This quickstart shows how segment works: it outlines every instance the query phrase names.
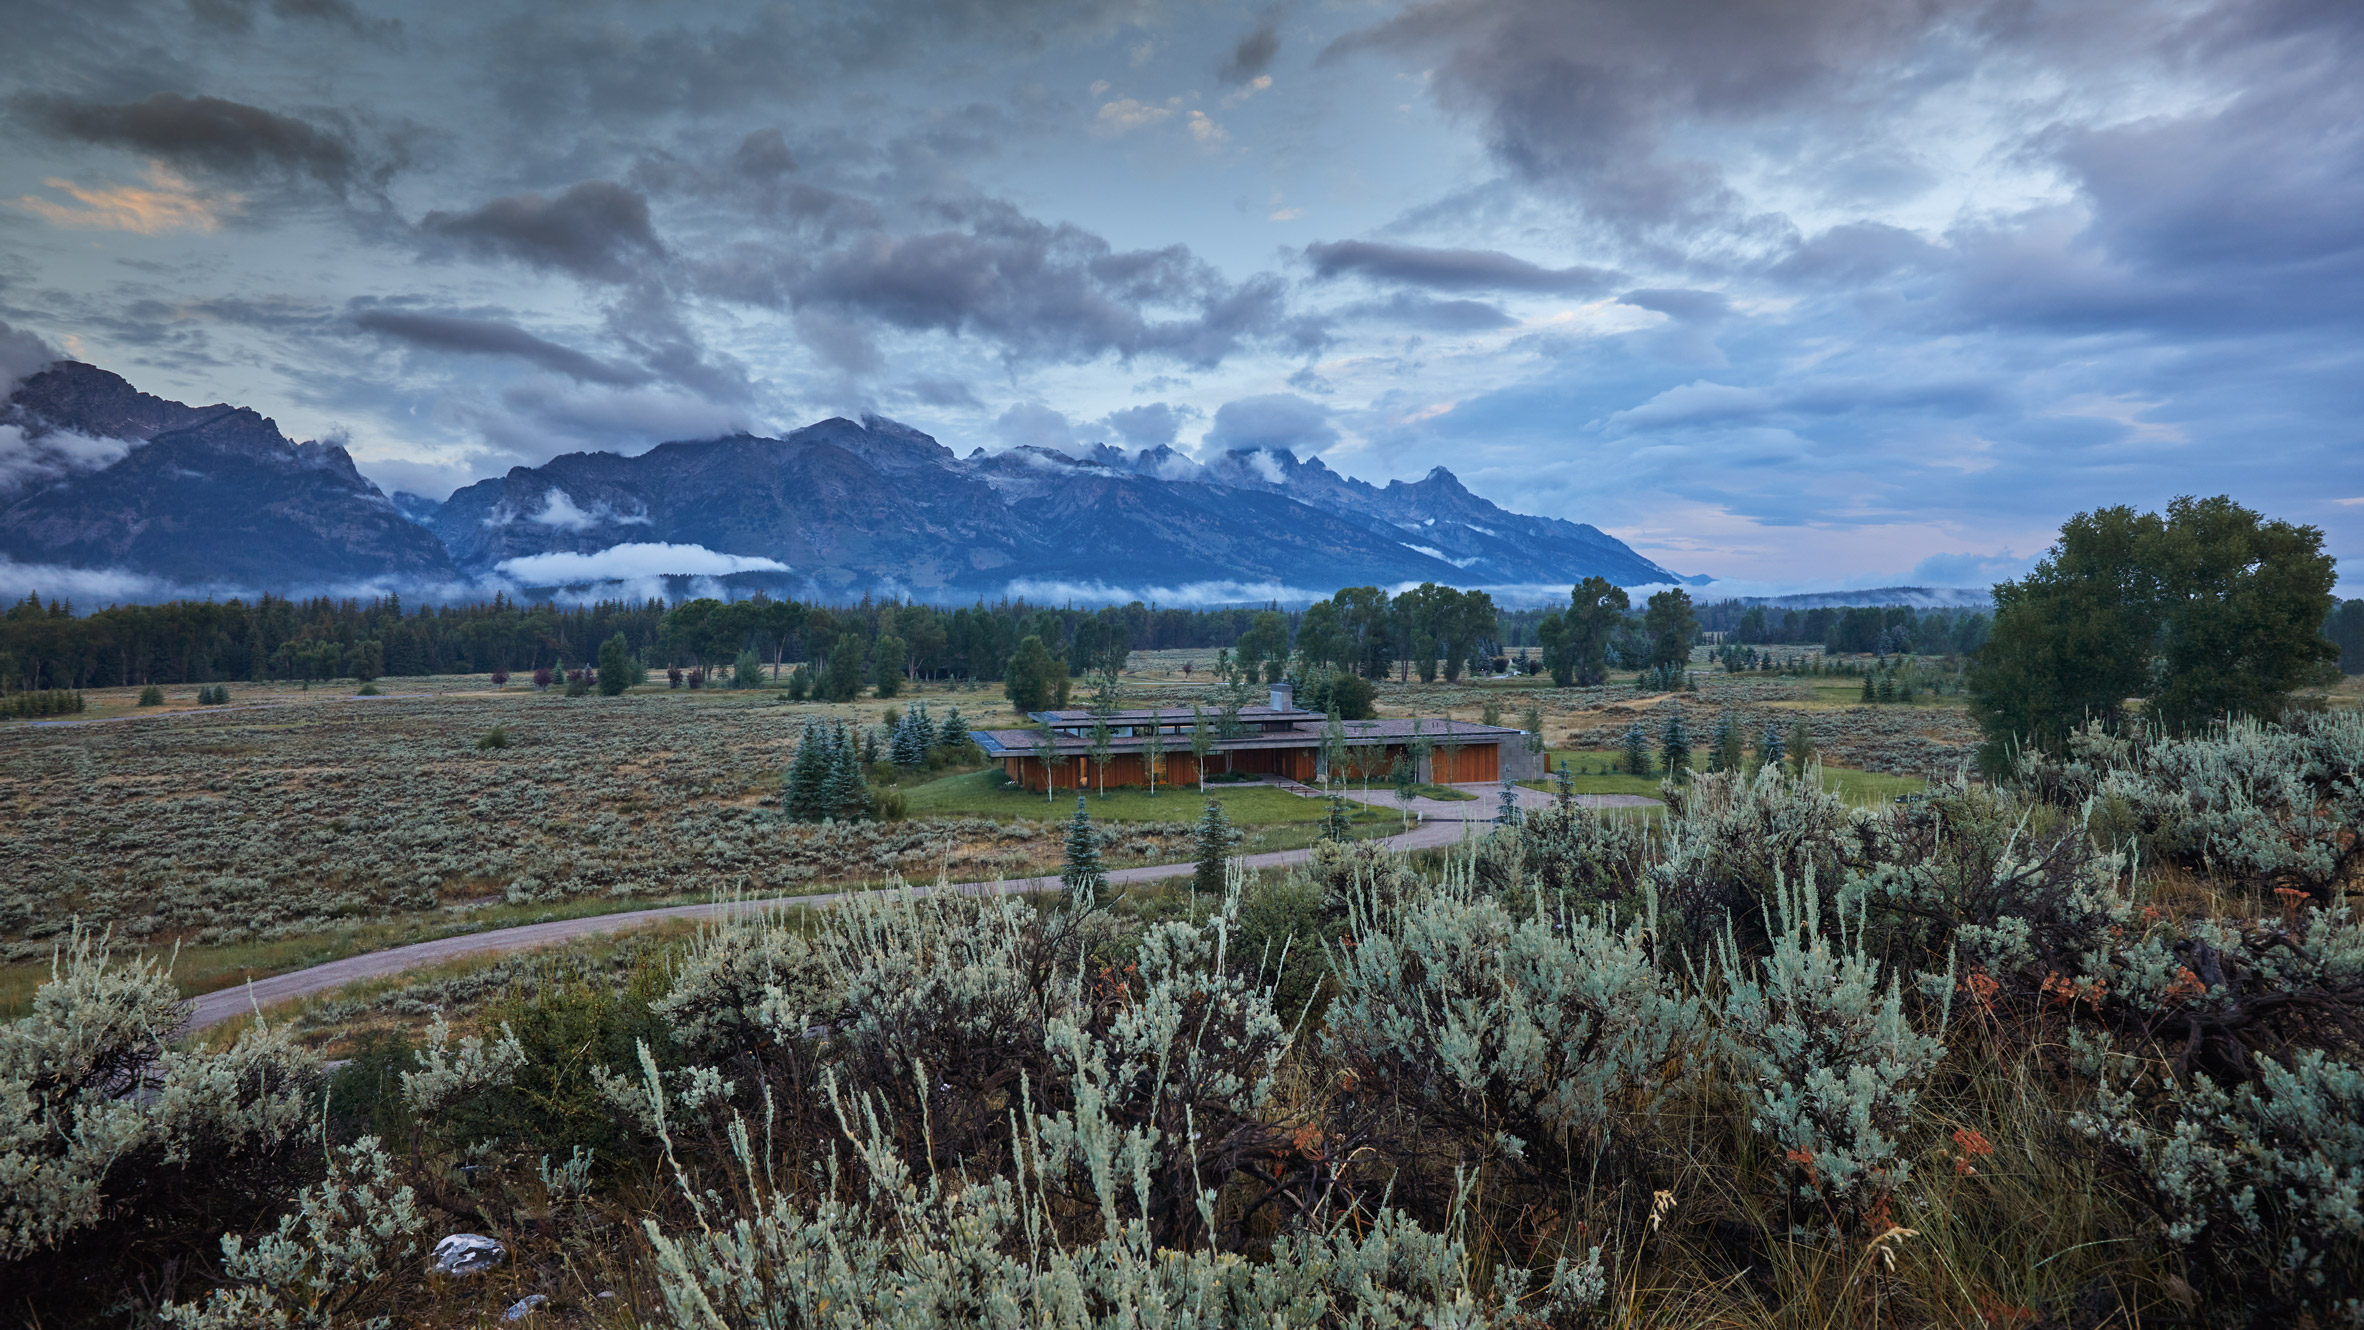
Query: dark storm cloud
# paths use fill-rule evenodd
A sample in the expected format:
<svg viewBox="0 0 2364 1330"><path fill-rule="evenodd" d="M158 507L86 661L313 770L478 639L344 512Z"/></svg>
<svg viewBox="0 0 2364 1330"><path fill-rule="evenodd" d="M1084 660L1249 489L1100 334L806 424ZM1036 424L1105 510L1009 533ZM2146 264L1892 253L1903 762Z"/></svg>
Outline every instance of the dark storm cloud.
<svg viewBox="0 0 2364 1330"><path fill-rule="evenodd" d="M1283 393L1237 399L1218 408L1204 443L1216 450L1276 448L1293 453L1315 453L1337 442L1340 436L1330 421L1328 409L1303 397Z"/></svg>
<svg viewBox="0 0 2364 1330"><path fill-rule="evenodd" d="M137 102L104 105L48 96L20 100L19 111L35 127L57 138L125 149L233 178L252 179L272 173L307 176L339 192L360 183L380 187L395 169L392 160L365 163L349 132L217 97L159 92Z"/></svg>
<svg viewBox="0 0 2364 1330"><path fill-rule="evenodd" d="M1135 448L1151 448L1175 443L1183 425L1201 414L1194 408L1176 407L1164 401L1121 409L1108 415L1102 423Z"/></svg>
<svg viewBox="0 0 2364 1330"><path fill-rule="evenodd" d="M1056 36L1102 26L1131 6L1131 0L885 0L859 5L773 4L744 17L709 18L700 7L655 8L590 1L577 5L532 7L499 23L486 42L495 87L512 111L535 122L578 119L628 123L675 111L710 116L754 106L794 104L841 89L845 80L901 67L945 51L961 50L979 59L996 49L1036 50Z"/></svg>
<svg viewBox="0 0 2364 1330"><path fill-rule="evenodd" d="M982 409L983 404L967 384L954 379L922 378L913 380L902 386L900 391L912 400L929 406Z"/></svg>
<svg viewBox="0 0 2364 1330"><path fill-rule="evenodd" d="M1330 279L1350 274L1443 290L1491 290L1581 294L1599 291L1617 278L1615 273L1583 266L1552 270L1498 251L1434 248L1363 241L1340 241L1309 244L1304 252L1319 278Z"/></svg>
<svg viewBox="0 0 2364 1330"><path fill-rule="evenodd" d="M632 367L616 365L543 339L507 321L409 312L389 309L365 309L352 316L355 326L424 349L455 354L500 356L518 359L583 382L613 386L628 386L646 382L652 376Z"/></svg>
<svg viewBox="0 0 2364 1330"><path fill-rule="evenodd" d="M621 282L633 277L644 262L665 256L665 248L654 232L646 197L622 185L602 179L581 182L553 198L531 193L498 198L468 213L429 212L420 223L423 232L451 240L478 253L513 259L539 268L563 271L596 282Z"/></svg>
<svg viewBox="0 0 2364 1330"><path fill-rule="evenodd" d="M822 252L781 246L743 247L701 268L699 289L717 298L829 311L902 329L987 337L1012 360L1076 362L1112 353L1119 359L1162 355L1192 366L1211 366L1252 343L1308 350L1322 342L1319 324L1289 312L1283 283L1268 274L1233 282L1182 246L1120 252L1098 235L1072 225L1043 223L998 200L968 200L940 207L958 226L903 235L871 230Z"/></svg>
<svg viewBox="0 0 2364 1330"><path fill-rule="evenodd" d="M1277 20L1268 19L1237 42L1218 74L1219 80L1228 85L1244 84L1267 72L1276 57L1280 42Z"/></svg>

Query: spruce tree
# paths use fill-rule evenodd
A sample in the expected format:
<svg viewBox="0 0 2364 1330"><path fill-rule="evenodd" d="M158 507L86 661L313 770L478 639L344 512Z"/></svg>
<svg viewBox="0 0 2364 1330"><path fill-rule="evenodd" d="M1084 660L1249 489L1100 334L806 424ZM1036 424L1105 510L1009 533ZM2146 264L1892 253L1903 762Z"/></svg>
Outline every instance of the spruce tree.
<svg viewBox="0 0 2364 1330"><path fill-rule="evenodd" d="M948 714L936 728L936 746L956 751L969 742L969 729L956 704L948 710Z"/></svg>
<svg viewBox="0 0 2364 1330"><path fill-rule="evenodd" d="M1788 759L1794 775L1802 779L1805 775L1808 765L1816 755L1810 727L1802 716L1793 724L1788 749Z"/></svg>
<svg viewBox="0 0 2364 1330"><path fill-rule="evenodd" d="M1687 783L1691 776L1691 756L1689 735L1679 706L1670 716L1662 732L1661 760L1669 778L1679 783Z"/></svg>
<svg viewBox="0 0 2364 1330"><path fill-rule="evenodd" d="M1865 704L1874 704L1878 700L1875 684L1868 671L1863 677L1863 685L1860 701Z"/></svg>
<svg viewBox="0 0 2364 1330"><path fill-rule="evenodd" d="M1352 823L1346 800L1340 795L1333 793L1327 801L1328 805L1323 822L1322 838L1337 843L1345 843L1350 837Z"/></svg>
<svg viewBox="0 0 2364 1330"><path fill-rule="evenodd" d="M1061 875L1063 907L1071 913L1081 913L1094 908L1107 886L1107 879L1099 849L1098 837L1092 827L1085 797L1079 793L1075 812L1070 821L1066 836L1064 861Z"/></svg>
<svg viewBox="0 0 2364 1330"><path fill-rule="evenodd" d="M1501 778L1496 822L1506 826L1518 825L1523 822L1523 814L1518 804L1515 784L1508 776Z"/></svg>
<svg viewBox="0 0 2364 1330"><path fill-rule="evenodd" d="M1554 775L1556 805L1564 812L1573 808L1575 795L1574 780L1568 759L1562 758Z"/></svg>
<svg viewBox="0 0 2364 1330"><path fill-rule="evenodd" d="M1624 758L1627 774L1646 777L1652 773L1647 745L1647 736L1640 721L1637 717L1630 725L1624 737Z"/></svg>
<svg viewBox="0 0 2364 1330"><path fill-rule="evenodd" d="M808 719L784 779L783 788L783 805L789 819L800 822L815 822L822 816L823 787L829 770L824 729L815 721Z"/></svg>
<svg viewBox="0 0 2364 1330"><path fill-rule="evenodd" d="M1769 722L1760 745L1757 766L1761 768L1769 765L1778 766L1782 763L1784 742L1777 725Z"/></svg>
<svg viewBox="0 0 2364 1330"><path fill-rule="evenodd" d="M1218 897L1225 891L1227 863L1232 848L1239 836L1230 825L1219 800L1208 798L1194 834L1195 857L1194 890Z"/></svg>
<svg viewBox="0 0 2364 1330"><path fill-rule="evenodd" d="M1734 766L1729 757L1736 740L1736 728L1729 708L1720 713L1714 735L1707 768L1711 774L1731 771Z"/></svg>

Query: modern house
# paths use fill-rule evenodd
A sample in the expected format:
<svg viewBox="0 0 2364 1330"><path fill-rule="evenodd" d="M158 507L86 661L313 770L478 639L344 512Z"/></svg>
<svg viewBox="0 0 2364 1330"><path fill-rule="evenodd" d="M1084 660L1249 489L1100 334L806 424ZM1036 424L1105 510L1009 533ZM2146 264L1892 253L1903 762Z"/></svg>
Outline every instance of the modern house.
<svg viewBox="0 0 2364 1330"><path fill-rule="evenodd" d="M1051 752L1040 729L978 730L972 737L1023 788L1039 791L1053 778L1057 788L1146 785L1152 744L1162 746L1158 784L1187 785L1200 779L1192 746L1193 714L1187 707L1093 712L1082 710L1032 712L1028 717L1051 730ZM1523 730L1442 718L1340 722L1330 744L1338 750L1342 779L1380 781L1401 755L1412 754L1420 780L1447 783L1532 779L1543 774L1542 756L1528 751ZM1216 712L1203 715L1212 740L1207 762L1210 777L1230 772L1275 775L1311 784L1327 778L1324 713L1296 708L1289 683L1274 685L1268 705L1241 707L1228 726ZM1106 771L1093 760L1095 722L1108 727Z"/></svg>

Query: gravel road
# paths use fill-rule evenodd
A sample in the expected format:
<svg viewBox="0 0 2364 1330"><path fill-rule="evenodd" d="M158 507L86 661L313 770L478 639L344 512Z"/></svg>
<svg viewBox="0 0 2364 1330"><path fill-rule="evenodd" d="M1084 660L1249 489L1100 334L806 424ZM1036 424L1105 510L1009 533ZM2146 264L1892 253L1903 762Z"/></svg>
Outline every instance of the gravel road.
<svg viewBox="0 0 2364 1330"><path fill-rule="evenodd" d="M465 956L549 947L596 935L649 926L671 920L717 918L731 911L832 904L857 893L839 892L763 900L686 905L572 918L449 937L362 954L204 994L194 1000L190 1029L204 1028L249 1011ZM1379 842L1397 851L1452 845L1490 821L1492 804L1419 800L1414 807L1425 819L1411 830ZM919 892L1020 893L1057 890L1060 879L1054 875L1019 879L913 886ZM1194 865L1188 862L1111 870L1107 876L1114 885L1188 875ZM1249 868L1278 867L1307 861L1311 850L1299 849L1244 856L1238 862ZM1589 806L1643 805L1657 802L1636 796L1578 796Z"/></svg>

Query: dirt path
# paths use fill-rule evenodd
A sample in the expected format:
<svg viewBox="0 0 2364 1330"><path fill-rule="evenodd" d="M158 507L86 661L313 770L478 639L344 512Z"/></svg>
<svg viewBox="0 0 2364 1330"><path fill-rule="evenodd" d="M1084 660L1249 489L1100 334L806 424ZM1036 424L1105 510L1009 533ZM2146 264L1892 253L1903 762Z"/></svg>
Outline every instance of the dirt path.
<svg viewBox="0 0 2364 1330"><path fill-rule="evenodd" d="M838 892L772 899L677 906L566 919L450 937L362 954L200 995L193 1003L190 1029L200 1029L254 1010L331 990L359 981L387 976L465 956L541 948L679 919L700 920L720 917L732 911L831 904L860 893ZM1430 820L1380 843L1399 851L1455 844L1484 819L1460 820L1458 811L1451 818ZM1054 875L1011 880L915 886L921 892L945 890L979 894L1020 893L1058 890L1059 878ZM1115 885L1191 874L1194 865L1188 862L1111 870L1107 877ZM1252 868L1278 867L1307 861L1309 848L1242 856L1237 862Z"/></svg>

